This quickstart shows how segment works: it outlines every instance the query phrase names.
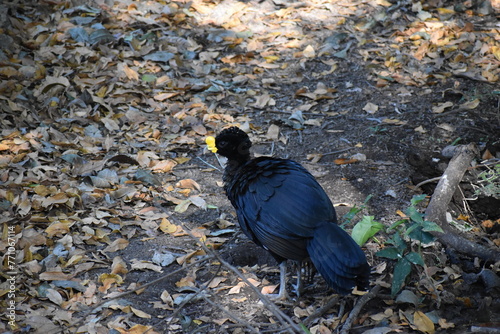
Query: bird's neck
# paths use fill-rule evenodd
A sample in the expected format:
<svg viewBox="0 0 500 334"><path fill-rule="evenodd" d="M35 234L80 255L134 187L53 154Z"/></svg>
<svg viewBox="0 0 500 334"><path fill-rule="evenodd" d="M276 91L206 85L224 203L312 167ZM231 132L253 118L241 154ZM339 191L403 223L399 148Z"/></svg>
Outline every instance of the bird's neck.
<svg viewBox="0 0 500 334"><path fill-rule="evenodd" d="M246 156L241 156L237 158L232 158L227 161L225 168L223 179L226 184L231 182L237 173L240 168L250 160L250 155L244 155Z"/></svg>

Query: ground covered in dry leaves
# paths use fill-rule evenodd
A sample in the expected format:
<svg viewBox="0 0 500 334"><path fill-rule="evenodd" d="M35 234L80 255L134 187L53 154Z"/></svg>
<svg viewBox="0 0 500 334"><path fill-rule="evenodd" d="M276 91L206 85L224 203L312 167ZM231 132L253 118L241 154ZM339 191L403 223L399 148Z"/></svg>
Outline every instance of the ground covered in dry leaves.
<svg viewBox="0 0 500 334"><path fill-rule="evenodd" d="M432 195L436 182L424 182L441 175L449 160L440 153L448 145L476 143L482 153L474 162L482 165L469 171L449 208L449 218L472 240L493 247L499 247L500 185L477 176L500 157L500 46L499 5L497 1L472 2L359 0L251 1L224 0L164 1L4 1L0 5L0 211L2 267L0 332L25 333L221 333L302 331L329 334L343 325L360 296L342 298L324 313L314 315L334 294L317 275L306 295L297 299L289 285L292 299L276 308L256 293L273 293L280 276L272 259L243 236L221 187L221 169L215 156L205 150L204 138L229 125L238 125L249 132L257 153L294 159L304 164L325 187L341 217L355 207L363 209L352 219L343 220L348 231L364 216L372 216L386 227L401 219L414 194ZM463 332L499 328L499 267L433 243L420 249L408 239L408 243L425 258L426 266L414 266L400 293L390 296L394 261L376 256L390 236L384 229L362 246L373 269L372 283L382 288L361 310L350 328L354 333L424 332Z"/></svg>

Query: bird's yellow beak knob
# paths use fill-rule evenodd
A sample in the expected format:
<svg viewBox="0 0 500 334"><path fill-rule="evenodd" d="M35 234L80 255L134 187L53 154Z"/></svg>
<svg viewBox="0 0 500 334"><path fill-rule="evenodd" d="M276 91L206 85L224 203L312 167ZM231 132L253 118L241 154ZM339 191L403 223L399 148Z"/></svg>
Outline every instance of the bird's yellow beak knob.
<svg viewBox="0 0 500 334"><path fill-rule="evenodd" d="M215 138L211 136L210 136L206 138L206 143L208 148L211 152L215 153L217 152L217 148L215 142Z"/></svg>

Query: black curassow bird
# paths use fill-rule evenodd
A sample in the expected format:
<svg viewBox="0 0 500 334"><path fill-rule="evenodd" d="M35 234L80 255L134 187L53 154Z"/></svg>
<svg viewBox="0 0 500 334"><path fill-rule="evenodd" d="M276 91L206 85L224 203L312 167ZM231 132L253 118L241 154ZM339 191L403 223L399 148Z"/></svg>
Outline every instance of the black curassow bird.
<svg viewBox="0 0 500 334"><path fill-rule="evenodd" d="M313 176L301 165L291 160L267 157L262 157L251 159L250 154L251 141L246 133L237 127L232 127L222 131L216 138L210 136L206 140L209 150L228 158L223 178L226 194L236 211L239 224L247 237L270 252L280 265L280 290L277 298L286 299L285 277L286 273L286 260L302 261L309 258L328 284L340 294L349 294L355 286L365 290L369 284L370 267L362 250L349 234L337 225L336 212L328 196Z"/></svg>

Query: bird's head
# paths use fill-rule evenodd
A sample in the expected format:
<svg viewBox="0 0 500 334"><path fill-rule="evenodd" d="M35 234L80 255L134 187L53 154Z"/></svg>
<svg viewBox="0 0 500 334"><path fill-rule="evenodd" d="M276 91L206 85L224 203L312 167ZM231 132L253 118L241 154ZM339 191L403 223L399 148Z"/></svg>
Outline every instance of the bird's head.
<svg viewBox="0 0 500 334"><path fill-rule="evenodd" d="M243 131L237 127L231 127L224 130L215 138L210 136L206 138L206 143L210 151L217 153L231 160L241 160L248 159L250 154L249 150L251 146L251 142L247 134Z"/></svg>

